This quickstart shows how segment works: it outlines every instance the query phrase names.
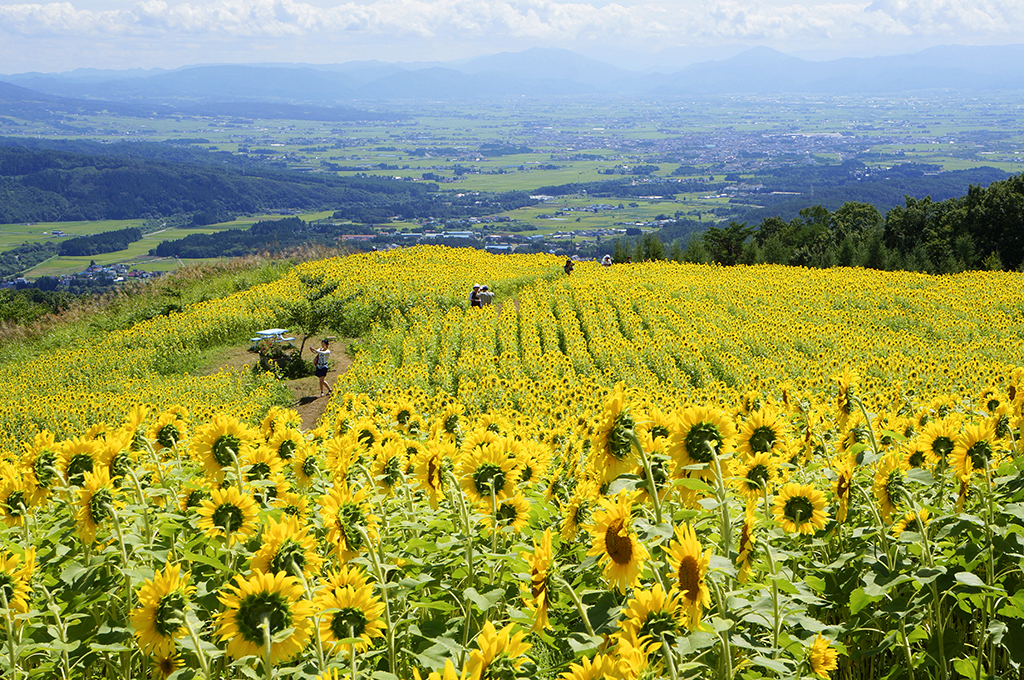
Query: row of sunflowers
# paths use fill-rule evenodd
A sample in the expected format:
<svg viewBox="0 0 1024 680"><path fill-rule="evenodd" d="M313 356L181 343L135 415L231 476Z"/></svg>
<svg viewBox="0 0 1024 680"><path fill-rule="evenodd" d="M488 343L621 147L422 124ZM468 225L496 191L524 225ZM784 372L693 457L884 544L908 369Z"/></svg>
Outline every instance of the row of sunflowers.
<svg viewBox="0 0 1024 680"><path fill-rule="evenodd" d="M607 269L582 265L567 279L549 257L503 257L433 248L310 263L278 282L133 328L108 341L128 353L174 343L193 351L233 333L232 309L259 326L289 318L290 305L308 304L310 281L346 314L356 305L381 309L316 429L302 432L297 412L273 404L274 386L233 371L206 378L160 374L140 360L137 375L157 386L137 399L91 401L72 419L49 392L53 412L38 410L5 450L0 497L6 527L0 559L1 666L9 677L483 679L705 677L1002 677L1020 671L1024 605L1018 589L1024 556L1020 426L1024 411L1024 369L1013 366L1021 338L1007 324L1023 298L1014 276L978 274L939 278L846 270L821 273L783 268L720 268L653 264ZM470 310L462 292L483 271L499 291L500 306ZM177 389L175 381L234 385L247 399Z"/></svg>

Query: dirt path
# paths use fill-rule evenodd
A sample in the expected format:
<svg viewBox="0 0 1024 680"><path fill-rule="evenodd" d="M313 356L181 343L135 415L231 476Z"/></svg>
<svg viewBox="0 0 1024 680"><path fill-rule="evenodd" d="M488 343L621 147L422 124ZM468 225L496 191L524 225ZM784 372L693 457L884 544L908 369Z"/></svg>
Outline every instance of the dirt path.
<svg viewBox="0 0 1024 680"><path fill-rule="evenodd" d="M315 427L317 421L326 409L328 397L319 398L319 381L315 375L304 378L284 381L285 386L291 391L294 400L291 406L301 415L303 431ZM246 365L253 365L257 359L256 355L244 347L225 347L217 350L211 354L205 367L198 372L204 375L213 374L222 368L240 368ZM328 375L328 383L333 385L339 376L345 373L353 362L345 352L351 340L343 339L334 342L331 347L332 353L331 371Z"/></svg>

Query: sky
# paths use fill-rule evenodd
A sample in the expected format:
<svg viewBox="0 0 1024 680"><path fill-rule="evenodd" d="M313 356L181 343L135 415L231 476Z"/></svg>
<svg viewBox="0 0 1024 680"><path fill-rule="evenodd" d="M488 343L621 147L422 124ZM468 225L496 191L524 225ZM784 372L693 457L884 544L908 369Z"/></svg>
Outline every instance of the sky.
<svg viewBox="0 0 1024 680"><path fill-rule="evenodd" d="M841 0L385 0L191 0L69 0L65 2L0 2L0 73L61 72L78 68L129 69L175 68L198 63L334 63L370 59L392 62L447 61L534 47L561 47L631 68L674 62L680 65L760 45L810 59L907 53L942 44L999 45L1024 42L1024 0L873 0L869 2L845 2Z"/></svg>

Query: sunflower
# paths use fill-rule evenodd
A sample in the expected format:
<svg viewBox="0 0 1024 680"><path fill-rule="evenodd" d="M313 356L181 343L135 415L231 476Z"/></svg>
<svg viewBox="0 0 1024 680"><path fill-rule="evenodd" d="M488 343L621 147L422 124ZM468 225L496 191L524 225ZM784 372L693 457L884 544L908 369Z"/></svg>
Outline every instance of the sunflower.
<svg viewBox="0 0 1024 680"><path fill-rule="evenodd" d="M185 421L179 412L165 411L159 415L154 423L149 429L147 437L153 444L156 451L169 450L174 448L187 437L187 427Z"/></svg>
<svg viewBox="0 0 1024 680"><path fill-rule="evenodd" d="M787 483L781 489L775 499L772 510L774 518L787 533L797 533L812 534L816 530L823 529L828 518L825 508L825 501L823 493L810 485L805 485L794 483Z"/></svg>
<svg viewBox="0 0 1024 680"><path fill-rule="evenodd" d="M919 468L926 468L932 465L937 461L930 450L922 446L920 438L918 437L904 443L901 449L903 458L903 465L906 469Z"/></svg>
<svg viewBox="0 0 1024 680"><path fill-rule="evenodd" d="M598 556L599 562L604 564L604 575L611 585L615 585L624 594L628 586L634 586L638 581L641 569L649 554L630 525L633 500L633 494L622 489L615 500L604 498L599 499L599 510L595 511L590 530L593 540L587 556Z"/></svg>
<svg viewBox="0 0 1024 680"><path fill-rule="evenodd" d="M835 491L838 503L838 508L836 514L836 522L841 523L846 521L851 498L851 493L856 464L853 456L845 456L836 463L834 469L836 474Z"/></svg>
<svg viewBox="0 0 1024 680"><path fill-rule="evenodd" d="M269 480L282 472L285 464L273 449L265 445L251 450L245 458L240 460L243 473L247 482L257 482Z"/></svg>
<svg viewBox="0 0 1024 680"><path fill-rule="evenodd" d="M745 457L752 457L758 454L770 453L786 439L785 423L773 408L767 406L751 413L748 417L736 439L738 452Z"/></svg>
<svg viewBox="0 0 1024 680"><path fill-rule="evenodd" d="M132 456L133 451L132 446L133 439L132 432L126 426L115 431L109 432L105 438L99 441L99 450L95 460L95 465L107 468L113 485L119 488L122 484L123 479L135 466L135 462Z"/></svg>
<svg viewBox="0 0 1024 680"><path fill-rule="evenodd" d="M225 610L219 614L217 634L223 642L227 642L227 652L236 659L248 656L263 656L266 636L269 632L270 644L270 664L295 657L305 646L312 632L312 604L304 598L304 589L299 580L282 572L270 574L255 571L248 578L236 575L234 584L228 584L218 598Z"/></svg>
<svg viewBox="0 0 1024 680"><path fill-rule="evenodd" d="M908 511L903 517L895 522L891 530L894 536L898 537L905 531L919 532L922 526L928 523L931 519L929 511L923 508L918 512Z"/></svg>
<svg viewBox="0 0 1024 680"><path fill-rule="evenodd" d="M404 441L393 439L382 445L375 445L373 449L373 476L382 490L388 495L392 494L403 478L403 472L406 466L406 448Z"/></svg>
<svg viewBox="0 0 1024 680"><path fill-rule="evenodd" d="M493 445L502 439L503 437L497 433L483 428L476 428L469 432L463 439L459 448L461 454L468 455L476 451Z"/></svg>
<svg viewBox="0 0 1024 680"><path fill-rule="evenodd" d="M172 648L165 654L157 654L151 658L152 666L156 677L165 680L169 678L177 671L183 667L183 663L179 654Z"/></svg>
<svg viewBox="0 0 1024 680"><path fill-rule="evenodd" d="M690 630L694 630L699 626L703 608L710 606L710 592L705 580L709 568L711 553L710 548L702 554L702 547L692 527L688 524L676 527L674 540L670 544L667 552L676 577L676 582L681 598L683 620Z"/></svg>
<svg viewBox="0 0 1024 680"><path fill-rule="evenodd" d="M678 590L672 589L667 594L660 584L656 584L651 590L637 590L628 602L617 625L624 634L642 641L647 640L659 643L663 634L670 643L684 629L683 612L684 602L689 602Z"/></svg>
<svg viewBox="0 0 1024 680"><path fill-rule="evenodd" d="M622 383L617 383L605 403L596 433L592 436L592 450L596 463L595 469L599 472L603 481L609 481L629 471L638 463L632 442L636 423L630 409L625 403L624 387Z"/></svg>
<svg viewBox="0 0 1024 680"><path fill-rule="evenodd" d="M489 503L492 495L502 500L514 491L518 479L515 468L515 461L508 456L506 452L493 446L489 446L460 456L457 467L462 488L473 503L479 503L485 500Z"/></svg>
<svg viewBox="0 0 1024 680"><path fill-rule="evenodd" d="M31 498L29 505L39 505L45 501L58 480L60 475L59 468L61 461L61 455L53 436L49 431L43 430L35 434L31 442L24 444L24 452L21 458L21 465L27 488L30 490Z"/></svg>
<svg viewBox="0 0 1024 680"><path fill-rule="evenodd" d="M531 485L540 482L546 475L550 464L552 452L550 447L543 443L531 440L522 441L515 452L519 483L525 485Z"/></svg>
<svg viewBox="0 0 1024 680"><path fill-rule="evenodd" d="M320 618L319 631L322 640L332 649L348 650L351 646L347 644L342 645L337 641L357 637L360 641L354 645L356 651L362 651L372 646L375 638L383 637L386 625L381 616L385 609L385 604L374 595L370 586L357 587L350 585L341 587L331 587L320 593L314 600L314 606Z"/></svg>
<svg viewBox="0 0 1024 680"><path fill-rule="evenodd" d="M23 555L4 551L0 553L0 588L6 597L8 606L14 613L23 614L28 612L31 593L31 578L35 568L35 547L27 549Z"/></svg>
<svg viewBox="0 0 1024 680"><path fill-rule="evenodd" d="M669 452L680 471L705 480L710 479L713 473L711 466L715 452L720 456L731 450L736 433L733 423L726 413L718 410L694 405L678 415L676 426L672 433ZM692 466L697 469L691 470L682 470Z"/></svg>
<svg viewBox="0 0 1024 680"><path fill-rule="evenodd" d="M200 507L203 501L211 498L211 489L208 481L204 478L196 478L181 485L178 497L178 507L181 512L186 513L192 508L196 508Z"/></svg>
<svg viewBox="0 0 1024 680"><path fill-rule="evenodd" d="M294 409L278 406L271 406L266 415L260 424L260 433L265 441L270 442L274 437L278 433L288 429L297 430L301 428L302 422L300 414Z"/></svg>
<svg viewBox="0 0 1024 680"><path fill-rule="evenodd" d="M970 479L974 471L983 473L998 466L998 454L994 445L996 440L994 423L990 421L977 424L968 424L957 438L950 460L950 464L959 478L966 481Z"/></svg>
<svg viewBox="0 0 1024 680"><path fill-rule="evenodd" d="M892 515L903 502L905 494L904 461L898 452L890 452L877 462L876 466L873 490L883 522L889 522Z"/></svg>
<svg viewBox="0 0 1024 680"><path fill-rule="evenodd" d="M358 590L368 585L369 581L366 573L361 566L344 565L336 570L330 572L325 576L324 587L330 589L341 589L350 586Z"/></svg>
<svg viewBox="0 0 1024 680"><path fill-rule="evenodd" d="M234 417L218 414L208 423L199 427L191 441L191 449L193 457L202 464L204 471L210 479L219 484L224 478L225 470L233 468L236 463L248 458L256 447L258 435Z"/></svg>
<svg viewBox="0 0 1024 680"><path fill-rule="evenodd" d="M765 493L770 493L779 481L778 463L770 452L758 452L741 459L732 461L732 477L730 481L747 500L748 504L756 503L759 499L763 498Z"/></svg>
<svg viewBox="0 0 1024 680"><path fill-rule="evenodd" d="M325 472L329 473L335 483L347 481L349 469L361 461L363 453L363 449L354 433L349 433L333 437L325 442L323 446L323 453L325 457Z"/></svg>
<svg viewBox="0 0 1024 680"><path fill-rule="evenodd" d="M650 655L657 651L662 645L660 641L654 642L620 634L615 637L616 644L614 650L616 661L618 680L637 680L642 677L646 677L650 668Z"/></svg>
<svg viewBox="0 0 1024 680"><path fill-rule="evenodd" d="M918 439L918 444L929 456L934 463L940 465L947 462L947 458L953 451L960 425L960 419L954 416L931 421L924 427Z"/></svg>
<svg viewBox="0 0 1024 680"><path fill-rule="evenodd" d="M528 643L523 642L524 632L520 631L513 633L514 624L509 624L500 631L496 630L492 622L488 620L484 625L476 641L477 649L472 651L464 669L470 680L505 680L516 677L519 671L527 659L523 656L532 646Z"/></svg>
<svg viewBox="0 0 1024 680"><path fill-rule="evenodd" d="M550 527L543 532L539 541L534 540L534 552L520 552L521 557L529 564L531 581L528 595L524 594L523 599L524 605L530 610L534 612L534 623L531 631L540 631L548 628L548 619L547 612L551 597L550 582L553 569L552 537Z"/></svg>
<svg viewBox="0 0 1024 680"><path fill-rule="evenodd" d="M751 559L756 543L756 539L754 535L754 530L756 521L755 516L752 512L746 512L740 535L737 558L738 574L737 578L740 583L747 583L751 569Z"/></svg>
<svg viewBox="0 0 1024 680"><path fill-rule="evenodd" d="M579 663L570 664L569 670L561 674L560 680L620 680L621 677L617 660L611 656L599 653L591 660L584 656Z"/></svg>
<svg viewBox="0 0 1024 680"><path fill-rule="evenodd" d="M859 381L859 376L846 366L841 374L834 377L838 384L838 389L836 398L837 416L837 423L841 429L846 429L847 419L855 412L855 405L857 388Z"/></svg>
<svg viewBox="0 0 1024 680"><path fill-rule="evenodd" d="M197 511L200 518L196 527L205 532L210 538L225 537L229 546L246 539L254 534L256 529L257 505L252 496L238 491L237 487L231 486L224 489L216 488L212 490L210 499L202 502Z"/></svg>
<svg viewBox="0 0 1024 680"><path fill-rule="evenodd" d="M431 508L436 509L440 499L445 497L443 478L446 456L449 460L455 453L455 447L449 443L432 440L424 444L417 455L413 459L412 463L419 486L425 491Z"/></svg>
<svg viewBox="0 0 1024 680"><path fill-rule="evenodd" d="M79 536L84 543L90 545L95 541L96 535L101 525L114 517L115 507L116 489L112 486L107 469L102 467L93 472L84 472L82 486L79 492L78 508L76 515Z"/></svg>
<svg viewBox="0 0 1024 680"><path fill-rule="evenodd" d="M5 461L0 461L0 516L8 527L21 526L31 506L32 495L26 482L19 470Z"/></svg>
<svg viewBox="0 0 1024 680"><path fill-rule="evenodd" d="M366 547L363 535L358 529L362 529L371 542L377 540L377 517L371 514L367 499L368 493L364 487L352 494L347 484L343 483L334 485L329 494L320 497L320 505L324 525L328 530L327 541L342 562L354 559Z"/></svg>
<svg viewBox="0 0 1024 680"><path fill-rule="evenodd" d="M276 430L267 442L266 446L276 453L277 457L286 462L293 459L299 449L307 443L302 433L299 429L292 427L285 427Z"/></svg>
<svg viewBox="0 0 1024 680"><path fill-rule="evenodd" d="M458 402L448 400L442 407L431 429L431 439L447 440L457 445L461 444L463 433L462 417L465 413L465 406Z"/></svg>
<svg viewBox="0 0 1024 680"><path fill-rule="evenodd" d="M495 500L493 506L490 501L483 501L477 505L477 510L482 515L481 522L489 528L496 524L497 530L512 533L522 532L529 524L530 504L519 490L505 498Z"/></svg>
<svg viewBox="0 0 1024 680"><path fill-rule="evenodd" d="M175 638L180 637L186 633L185 618L189 597L195 593L195 587L189 585L190 573L186 571L182 575L181 566L168 563L163 570L157 572L153 579L146 579L136 593L140 606L132 612L132 622L139 647L145 654L165 657L172 653Z"/></svg>
<svg viewBox="0 0 1024 680"><path fill-rule="evenodd" d="M828 638L824 638L820 633L815 635L808 657L810 672L822 678L828 678L831 671L837 669L837 651L830 646L831 642Z"/></svg>
<svg viewBox="0 0 1024 680"><path fill-rule="evenodd" d="M563 508L563 519L560 534L564 541L570 542L575 539L581 527L589 523L598 495L598 489L596 483L590 480L585 480L578 483L568 503Z"/></svg>
<svg viewBox="0 0 1024 680"><path fill-rule="evenodd" d="M303 573L304 577L308 578L313 574L318 573L323 560L316 552L316 538L309 534L309 527L293 516L285 515L279 520L269 519L263 532L263 543L252 559L250 568L268 573L282 572L288 575L296 575L296 571Z"/></svg>
<svg viewBox="0 0 1024 680"><path fill-rule="evenodd" d="M394 423L404 428L409 424L410 420L414 419L417 415L417 411L413 402L405 398L396 401L391 408L391 416Z"/></svg>
<svg viewBox="0 0 1024 680"><path fill-rule="evenodd" d="M317 453L317 449L313 444L304 441L296 450L292 462L292 469L296 483L300 489L309 489L319 473L319 461Z"/></svg>
<svg viewBox="0 0 1024 680"><path fill-rule="evenodd" d="M369 452L375 444L379 444L383 436L372 417L362 417L355 421L351 428L351 433L353 433L360 448L365 452Z"/></svg>
<svg viewBox="0 0 1024 680"><path fill-rule="evenodd" d="M83 486L85 474L93 471L100 453L100 442L82 437L75 437L60 444L61 465L63 477L69 486Z"/></svg>

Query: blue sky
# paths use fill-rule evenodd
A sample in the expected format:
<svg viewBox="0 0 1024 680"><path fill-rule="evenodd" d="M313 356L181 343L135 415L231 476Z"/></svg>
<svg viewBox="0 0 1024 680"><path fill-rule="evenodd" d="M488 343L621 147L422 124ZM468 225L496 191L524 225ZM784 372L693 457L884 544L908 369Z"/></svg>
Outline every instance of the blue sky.
<svg viewBox="0 0 1024 680"><path fill-rule="evenodd" d="M905 53L940 44L1010 44L1024 41L1024 0L875 0L868 2L805 0L399 0L141 0L68 0L60 2L0 2L0 73L69 71L75 68L175 68L186 64L284 62L334 63L363 59L390 61L442 61L534 47L562 47L634 66L659 62L658 52L690 55L705 48L710 56L755 45L768 46L788 53L817 58Z"/></svg>

